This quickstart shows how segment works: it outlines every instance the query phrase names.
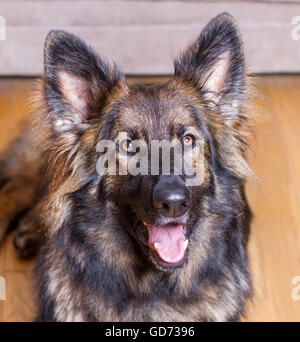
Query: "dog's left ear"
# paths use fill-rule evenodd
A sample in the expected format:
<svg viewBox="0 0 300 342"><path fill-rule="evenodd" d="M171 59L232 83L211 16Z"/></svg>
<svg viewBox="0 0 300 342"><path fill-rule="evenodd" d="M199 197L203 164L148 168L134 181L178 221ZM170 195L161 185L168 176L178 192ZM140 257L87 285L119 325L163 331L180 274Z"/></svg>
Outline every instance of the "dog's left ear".
<svg viewBox="0 0 300 342"><path fill-rule="evenodd" d="M219 105L225 102L232 101L238 98L243 93L245 86L245 71L243 47L239 31L233 17L227 13L222 13L211 20L203 30L198 38L175 62L175 76L193 83L199 90L203 98L210 106Z"/></svg>

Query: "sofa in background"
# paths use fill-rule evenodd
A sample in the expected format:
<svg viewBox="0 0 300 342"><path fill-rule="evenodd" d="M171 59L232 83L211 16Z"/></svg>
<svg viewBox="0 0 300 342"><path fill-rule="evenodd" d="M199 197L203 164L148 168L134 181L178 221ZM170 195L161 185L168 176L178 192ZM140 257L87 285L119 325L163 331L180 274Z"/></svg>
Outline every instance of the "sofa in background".
<svg viewBox="0 0 300 342"><path fill-rule="evenodd" d="M297 30L296 25L291 23L293 18L300 15L300 0L290 1L212 1L190 0L114 0L66 0L62 1L42 0L0 0L0 15L6 20L6 40L0 40L0 75L35 75L42 72L42 59L44 39L50 29L62 29L67 30L87 40L101 53L112 58L121 65L127 74L142 75L170 74L173 70L172 61L178 51L186 46L192 39L196 37L205 23L220 12L227 11L236 17L243 35L249 70L253 72L271 73L300 71L300 40L293 40L292 29Z"/></svg>

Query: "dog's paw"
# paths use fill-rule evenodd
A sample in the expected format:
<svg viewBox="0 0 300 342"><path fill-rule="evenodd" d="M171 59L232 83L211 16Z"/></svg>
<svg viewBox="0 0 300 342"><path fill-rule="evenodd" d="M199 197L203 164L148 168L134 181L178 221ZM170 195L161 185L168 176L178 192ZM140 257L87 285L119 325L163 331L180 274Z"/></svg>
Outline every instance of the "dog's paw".
<svg viewBox="0 0 300 342"><path fill-rule="evenodd" d="M13 240L13 244L19 256L24 259L27 259L35 257L39 249L40 245L40 236L37 232L29 231L17 231L14 233Z"/></svg>

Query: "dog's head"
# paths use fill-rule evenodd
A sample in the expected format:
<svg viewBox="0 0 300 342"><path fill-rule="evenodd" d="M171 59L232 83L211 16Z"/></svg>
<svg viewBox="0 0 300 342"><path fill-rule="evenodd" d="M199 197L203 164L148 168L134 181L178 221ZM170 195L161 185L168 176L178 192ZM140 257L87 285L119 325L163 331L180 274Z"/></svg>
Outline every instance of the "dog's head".
<svg viewBox="0 0 300 342"><path fill-rule="evenodd" d="M48 36L45 47L45 62L44 93L52 139L58 147L55 162L64 166L68 165L71 173L76 173L81 180L76 182L76 190L97 172L97 187L93 193L100 193L115 204L116 213L127 232L138 241L145 254L160 270L169 271L183 266L188 259L189 243L200 219L206 215L216 215L217 210L209 199L218 195L218 182L222 177L227 179L228 183L243 179L249 171L243 157L242 131L246 120L240 109L245 87L245 72L242 42L234 20L229 14L224 13L213 19L204 29L196 41L187 48L175 62L175 74L167 83L152 85L127 85L121 72L98 55L81 40L63 31L52 31ZM195 174L187 174L187 169L193 169ZM161 142L168 143L165 150ZM166 160L170 167L163 167ZM66 156L59 162L62 155ZM108 172L102 172L105 167Z"/></svg>

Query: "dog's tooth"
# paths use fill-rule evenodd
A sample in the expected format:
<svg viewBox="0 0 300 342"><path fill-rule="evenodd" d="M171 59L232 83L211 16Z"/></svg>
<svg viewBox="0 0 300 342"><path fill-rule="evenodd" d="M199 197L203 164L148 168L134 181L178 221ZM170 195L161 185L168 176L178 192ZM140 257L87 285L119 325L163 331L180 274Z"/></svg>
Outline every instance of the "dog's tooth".
<svg viewBox="0 0 300 342"><path fill-rule="evenodd" d="M147 225L145 221L144 220L143 223L146 227Z"/></svg>
<svg viewBox="0 0 300 342"><path fill-rule="evenodd" d="M156 242L154 242L154 246L157 251L158 248L158 243Z"/></svg>
<svg viewBox="0 0 300 342"><path fill-rule="evenodd" d="M184 242L184 250L186 250L188 245L189 241L187 238Z"/></svg>

